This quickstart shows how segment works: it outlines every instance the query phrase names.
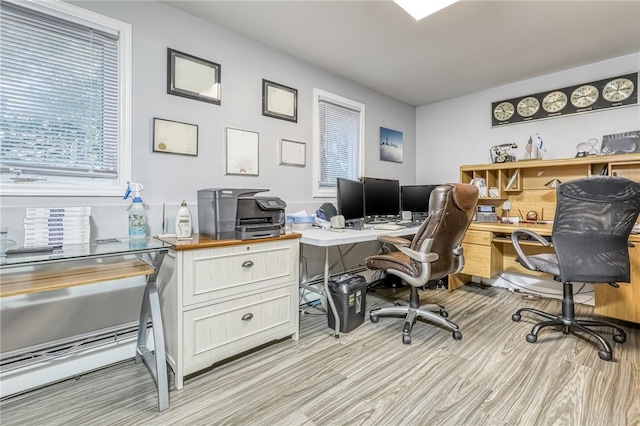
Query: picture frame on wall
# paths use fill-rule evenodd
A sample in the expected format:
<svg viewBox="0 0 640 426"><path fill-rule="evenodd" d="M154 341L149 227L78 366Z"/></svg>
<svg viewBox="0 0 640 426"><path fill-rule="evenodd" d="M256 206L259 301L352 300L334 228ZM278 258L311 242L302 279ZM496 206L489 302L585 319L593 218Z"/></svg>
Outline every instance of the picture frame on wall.
<svg viewBox="0 0 640 426"><path fill-rule="evenodd" d="M293 122L297 122L297 89L292 88L287 86L263 79L262 96L262 115L270 117Z"/></svg>
<svg viewBox="0 0 640 426"><path fill-rule="evenodd" d="M281 139L280 144L280 165L303 167L306 167L306 145L304 142L292 141L294 140Z"/></svg>
<svg viewBox="0 0 640 426"><path fill-rule="evenodd" d="M198 126L196 125L158 118L154 118L153 125L153 152L168 153L194 156L198 156Z"/></svg>
<svg viewBox="0 0 640 426"><path fill-rule="evenodd" d="M226 151L226 175L234 175L259 176L259 133L252 131L226 127L225 129Z"/></svg>
<svg viewBox="0 0 640 426"><path fill-rule="evenodd" d="M219 105L221 104L221 65L219 64L168 48L167 51L167 93L174 95Z"/></svg>
<svg viewBox="0 0 640 426"><path fill-rule="evenodd" d="M636 153L640 152L640 130L607 135L603 135L600 155L609 155L631 153Z"/></svg>
<svg viewBox="0 0 640 426"><path fill-rule="evenodd" d="M403 134L402 132L382 127L380 127L380 160L383 161L402 163L403 161Z"/></svg>

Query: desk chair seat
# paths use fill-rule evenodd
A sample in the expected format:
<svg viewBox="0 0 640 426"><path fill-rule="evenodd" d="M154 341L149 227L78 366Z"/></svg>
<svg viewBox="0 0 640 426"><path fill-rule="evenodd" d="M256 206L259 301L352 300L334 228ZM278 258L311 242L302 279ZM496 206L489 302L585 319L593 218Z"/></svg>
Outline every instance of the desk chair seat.
<svg viewBox="0 0 640 426"><path fill-rule="evenodd" d="M617 282L630 282L630 263L628 249L628 238L634 223L640 213L640 184L624 178L599 176L579 179L561 184L557 189L557 204L552 233L552 240L555 253L526 256L519 244L521 237L533 238L545 246L551 246L548 241L534 232L527 230L515 230L512 234L512 241L517 254L517 259L525 268L550 274L555 280L563 283L562 313L558 316L532 308L522 308L512 315L512 321L519 322L524 311L543 317L545 321L537 323L526 337L527 342L535 343L539 332L545 327L557 327L565 334L583 333L595 339L600 346L599 357L604 360L611 360L613 356L612 346L599 334L590 328L595 327L608 327L614 330L613 340L618 343L626 342L626 334L622 328L610 322L576 318L574 313L573 282L596 283L607 283L618 288Z"/></svg>
<svg viewBox="0 0 640 426"><path fill-rule="evenodd" d="M398 251L371 256L365 259L366 268L382 270L389 274L396 275L406 284L411 286L409 305L398 302L394 306L370 310L370 320L375 323L384 315L400 315L405 316L402 339L404 344L411 344L411 330L419 317L441 326L451 331L454 339L461 339L462 335L457 325L446 318L448 314L443 306L432 304L420 305L419 300L418 288L423 287L429 281L443 278L449 274L460 272L464 265L464 260L461 242L473 217L478 198L478 191L476 187L468 184L445 184L435 188L430 195L429 207L430 213L417 232L412 241L402 238L387 236L378 237L379 241L393 245Z"/></svg>

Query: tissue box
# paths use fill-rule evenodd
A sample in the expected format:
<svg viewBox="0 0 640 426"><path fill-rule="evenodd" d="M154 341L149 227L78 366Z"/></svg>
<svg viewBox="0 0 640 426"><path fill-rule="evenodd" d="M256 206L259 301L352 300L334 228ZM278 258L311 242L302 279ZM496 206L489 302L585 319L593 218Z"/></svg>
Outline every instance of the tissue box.
<svg viewBox="0 0 640 426"><path fill-rule="evenodd" d="M293 230L297 230L310 229L314 222L315 216L298 216L286 215L286 221L291 224Z"/></svg>

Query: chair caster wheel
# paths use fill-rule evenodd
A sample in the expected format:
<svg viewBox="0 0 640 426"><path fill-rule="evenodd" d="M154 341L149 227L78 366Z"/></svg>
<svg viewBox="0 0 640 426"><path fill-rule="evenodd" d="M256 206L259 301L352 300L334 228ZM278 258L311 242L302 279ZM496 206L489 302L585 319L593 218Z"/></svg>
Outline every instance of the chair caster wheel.
<svg viewBox="0 0 640 426"><path fill-rule="evenodd" d="M609 361L612 359L612 354L613 353L602 350L601 349L598 353L599 356L602 360Z"/></svg>
<svg viewBox="0 0 640 426"><path fill-rule="evenodd" d="M618 343L624 343L626 340L626 335L625 333L621 333L613 336L613 340Z"/></svg>
<svg viewBox="0 0 640 426"><path fill-rule="evenodd" d="M517 314L513 314L511 318L512 318L512 321L517 322L519 322L521 319L521 315L516 313Z"/></svg>
<svg viewBox="0 0 640 426"><path fill-rule="evenodd" d="M402 339L403 344L407 345L411 344L411 340L412 340L410 335L404 335L403 334Z"/></svg>
<svg viewBox="0 0 640 426"><path fill-rule="evenodd" d="M448 312L444 309L440 309L439 313L443 318L447 318L449 316Z"/></svg>
<svg viewBox="0 0 640 426"><path fill-rule="evenodd" d="M377 315L371 314L370 315L370 321L373 323L377 323L379 321L379 317Z"/></svg>
<svg viewBox="0 0 640 426"><path fill-rule="evenodd" d="M532 334L528 334L526 337L527 342L531 343L535 343L537 340L537 336Z"/></svg>
<svg viewBox="0 0 640 426"><path fill-rule="evenodd" d="M460 340L462 339L462 335L460 331L458 330L454 330L452 333L453 339L456 340Z"/></svg>

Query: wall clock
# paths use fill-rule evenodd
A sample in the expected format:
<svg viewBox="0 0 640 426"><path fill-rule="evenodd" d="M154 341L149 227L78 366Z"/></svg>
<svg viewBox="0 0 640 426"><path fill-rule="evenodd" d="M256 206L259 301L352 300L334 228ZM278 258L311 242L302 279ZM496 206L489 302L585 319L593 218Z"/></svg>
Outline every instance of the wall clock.
<svg viewBox="0 0 640 426"><path fill-rule="evenodd" d="M638 72L622 75L596 81L586 82L572 86L550 90L543 92L492 102L492 127L507 125L542 119L552 118L638 104Z"/></svg>
<svg viewBox="0 0 640 426"><path fill-rule="evenodd" d="M554 91L545 96L542 103L544 110L550 113L554 113L559 111L563 109L567 104L568 99L566 94L561 91Z"/></svg>
<svg viewBox="0 0 640 426"><path fill-rule="evenodd" d="M595 86L591 85L583 85L573 91L571 95L571 101L572 105L578 108L582 108L587 107L595 103L599 96L599 91Z"/></svg>
<svg viewBox="0 0 640 426"><path fill-rule="evenodd" d="M514 114L514 105L509 102L503 102L499 104L494 108L494 116L498 121L502 121L507 120Z"/></svg>
<svg viewBox="0 0 640 426"><path fill-rule="evenodd" d="M634 85L632 81L626 78L617 78L607 83L603 89L603 97L607 100L611 102L616 102L621 101L628 98L633 93L634 89Z"/></svg>
<svg viewBox="0 0 640 426"><path fill-rule="evenodd" d="M529 96L521 100L518 104L517 109L518 113L523 117L529 117L533 115L538 111L540 106L540 102L534 97Z"/></svg>

